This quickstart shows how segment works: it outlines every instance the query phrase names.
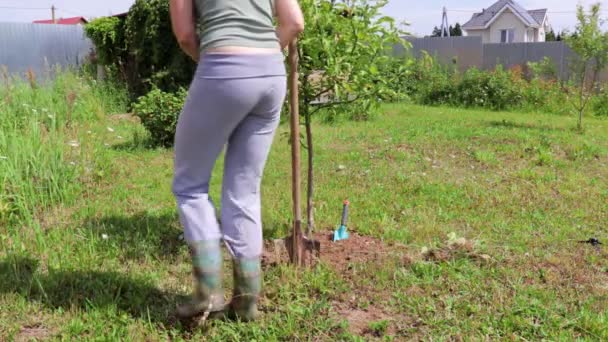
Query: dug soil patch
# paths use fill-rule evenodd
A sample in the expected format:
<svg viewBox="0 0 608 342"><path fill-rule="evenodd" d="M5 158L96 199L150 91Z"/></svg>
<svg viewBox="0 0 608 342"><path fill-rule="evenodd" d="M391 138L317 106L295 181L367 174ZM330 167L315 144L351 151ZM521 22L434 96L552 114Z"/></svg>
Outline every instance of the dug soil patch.
<svg viewBox="0 0 608 342"><path fill-rule="evenodd" d="M349 269L352 264L361 263L367 263L382 260L388 257L391 253L396 251L396 246L368 236L363 236L351 231L349 239L335 242L333 240L333 232L326 231L314 234L313 238L321 243L321 251L319 260L314 260L314 262L320 262L339 272ZM263 259L263 264L267 266L272 266L289 261L289 257L284 245L278 240L266 243Z"/></svg>

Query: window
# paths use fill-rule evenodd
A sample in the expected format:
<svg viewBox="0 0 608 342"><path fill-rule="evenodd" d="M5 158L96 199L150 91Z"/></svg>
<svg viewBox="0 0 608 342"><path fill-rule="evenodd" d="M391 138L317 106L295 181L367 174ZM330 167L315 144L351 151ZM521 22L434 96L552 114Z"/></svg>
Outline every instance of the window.
<svg viewBox="0 0 608 342"><path fill-rule="evenodd" d="M515 30L513 29L503 29L505 30L500 30L501 36L501 43L512 43L514 42L515 34Z"/></svg>

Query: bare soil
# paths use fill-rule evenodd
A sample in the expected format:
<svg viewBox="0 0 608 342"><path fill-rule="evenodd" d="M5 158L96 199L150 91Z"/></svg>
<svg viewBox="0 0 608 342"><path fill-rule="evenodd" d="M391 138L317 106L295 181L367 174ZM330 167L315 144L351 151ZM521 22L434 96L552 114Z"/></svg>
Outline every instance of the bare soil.
<svg viewBox="0 0 608 342"><path fill-rule="evenodd" d="M366 263L383 260L393 253L397 251L397 246L372 237L359 235L355 232L350 232L350 239L334 242L333 239L333 231L325 231L313 234L313 239L319 241L321 245L320 259L313 263L320 262L339 272L349 269L353 264L360 263ZM266 266L274 266L278 264L288 262L289 257L281 240L275 240L266 244L263 256L263 264Z"/></svg>

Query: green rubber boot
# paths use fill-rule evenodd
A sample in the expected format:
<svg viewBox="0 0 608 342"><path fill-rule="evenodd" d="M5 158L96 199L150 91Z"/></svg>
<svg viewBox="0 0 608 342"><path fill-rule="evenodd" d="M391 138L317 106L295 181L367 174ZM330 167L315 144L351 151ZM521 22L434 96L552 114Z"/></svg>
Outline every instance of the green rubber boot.
<svg viewBox="0 0 608 342"><path fill-rule="evenodd" d="M248 322L256 320L261 315L257 309L257 303L262 287L262 281L261 262L259 258L247 260L242 259L233 261L234 267L234 290L232 300L230 306L230 317Z"/></svg>
<svg viewBox="0 0 608 342"><path fill-rule="evenodd" d="M177 309L177 316L182 319L188 319L208 313L210 314L219 312L225 309L225 304L224 291L222 283L222 263L223 259L219 239L212 241L204 241L196 243L190 245L190 251L192 259L195 287L192 297L189 302L179 306Z"/></svg>

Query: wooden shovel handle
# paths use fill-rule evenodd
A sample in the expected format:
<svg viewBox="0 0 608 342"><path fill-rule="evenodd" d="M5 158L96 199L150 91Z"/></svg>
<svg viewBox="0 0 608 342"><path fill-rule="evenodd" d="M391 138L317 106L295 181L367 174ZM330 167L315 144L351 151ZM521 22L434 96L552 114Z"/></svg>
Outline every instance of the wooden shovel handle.
<svg viewBox="0 0 608 342"><path fill-rule="evenodd" d="M300 135L299 112L299 96L298 89L299 85L298 74L298 56L297 39L289 44L289 79L290 101L291 137L292 159L292 184L293 210L294 220L290 255L292 263L299 266L303 263L303 237L301 228L302 220L301 205L300 201L301 197L301 191L300 186L301 182L300 173Z"/></svg>
<svg viewBox="0 0 608 342"><path fill-rule="evenodd" d="M298 59L297 42L295 39L289 46L289 67L290 65L289 76L290 104L291 111L290 115L291 119L291 129L292 165L292 190L294 210L294 220L297 222L301 222L301 193L300 186L301 182L300 169L300 135L299 112L299 96L298 87L299 83L298 76Z"/></svg>

